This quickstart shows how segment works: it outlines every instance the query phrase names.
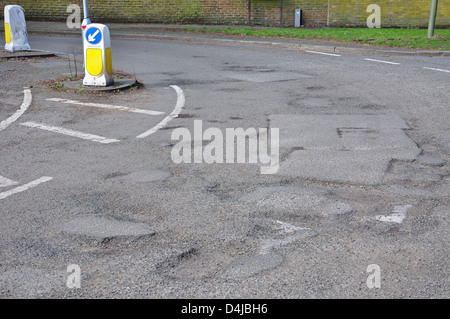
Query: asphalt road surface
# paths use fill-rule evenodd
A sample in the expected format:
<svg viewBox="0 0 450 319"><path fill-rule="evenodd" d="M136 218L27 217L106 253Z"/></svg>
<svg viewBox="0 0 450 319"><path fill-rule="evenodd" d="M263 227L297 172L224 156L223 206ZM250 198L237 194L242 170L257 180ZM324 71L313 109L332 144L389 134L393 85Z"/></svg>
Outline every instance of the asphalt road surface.
<svg viewBox="0 0 450 319"><path fill-rule="evenodd" d="M58 57L1 60L0 65L0 298L428 298L449 298L449 259L450 61L449 57L405 56L375 56L277 48L229 42L225 44L112 38L113 69L137 78L143 87L117 92L99 93L66 90L50 80L74 76L73 53L78 59L78 74L83 74L79 37L29 35L32 48L60 53ZM243 161L238 161L242 143L227 138L227 131L247 130ZM258 154L251 153L252 143L258 146ZM260 151L266 140L270 151Z"/></svg>

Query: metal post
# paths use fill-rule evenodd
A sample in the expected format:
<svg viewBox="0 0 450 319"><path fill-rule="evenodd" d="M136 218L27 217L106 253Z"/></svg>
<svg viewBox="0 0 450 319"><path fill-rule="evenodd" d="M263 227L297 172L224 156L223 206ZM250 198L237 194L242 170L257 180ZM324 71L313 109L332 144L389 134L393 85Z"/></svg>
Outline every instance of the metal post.
<svg viewBox="0 0 450 319"><path fill-rule="evenodd" d="M84 16L82 24L83 30L84 30L87 25L91 24L90 17L89 19L88 6L88 0L83 0L83 14Z"/></svg>
<svg viewBox="0 0 450 319"><path fill-rule="evenodd" d="M432 0L431 8L430 13L429 23L428 28L428 38L430 38L433 36L434 32L436 17L437 14L438 0Z"/></svg>
<svg viewBox="0 0 450 319"><path fill-rule="evenodd" d="M280 9L280 27L282 27L283 13L283 0L281 0Z"/></svg>
<svg viewBox="0 0 450 319"><path fill-rule="evenodd" d="M82 39L83 52L84 60L84 66L86 66L86 56L85 39L84 41L85 34L85 30L87 26L87 25L91 24L88 11L88 0L83 0L83 15L84 15L81 27Z"/></svg>
<svg viewBox="0 0 450 319"><path fill-rule="evenodd" d="M251 23L251 0L248 0L248 24L250 27Z"/></svg>
<svg viewBox="0 0 450 319"><path fill-rule="evenodd" d="M327 15L327 27L331 26L330 25L330 0L328 0Z"/></svg>

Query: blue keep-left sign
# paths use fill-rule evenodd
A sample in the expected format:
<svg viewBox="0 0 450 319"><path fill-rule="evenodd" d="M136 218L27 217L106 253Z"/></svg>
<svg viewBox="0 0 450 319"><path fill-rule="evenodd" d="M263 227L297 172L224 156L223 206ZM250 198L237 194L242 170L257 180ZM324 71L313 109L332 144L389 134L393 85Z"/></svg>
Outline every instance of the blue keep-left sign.
<svg viewBox="0 0 450 319"><path fill-rule="evenodd" d="M91 44L97 44L101 41L102 37L102 33L101 32L98 28L94 27L90 27L86 32L85 36L87 41Z"/></svg>

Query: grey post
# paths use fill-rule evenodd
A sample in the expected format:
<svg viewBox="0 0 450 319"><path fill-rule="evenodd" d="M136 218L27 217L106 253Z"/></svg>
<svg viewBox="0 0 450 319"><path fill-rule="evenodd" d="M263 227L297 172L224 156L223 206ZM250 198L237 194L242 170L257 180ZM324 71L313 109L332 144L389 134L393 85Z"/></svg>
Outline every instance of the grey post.
<svg viewBox="0 0 450 319"><path fill-rule="evenodd" d="M248 24L250 27L251 23L251 0L248 0Z"/></svg>
<svg viewBox="0 0 450 319"><path fill-rule="evenodd" d="M438 0L432 0L431 8L430 13L429 23L428 28L428 38L430 38L433 36L434 32L436 17L438 4Z"/></svg>
<svg viewBox="0 0 450 319"><path fill-rule="evenodd" d="M283 0L281 0L280 7L280 28L282 27L283 17Z"/></svg>
<svg viewBox="0 0 450 319"><path fill-rule="evenodd" d="M83 0L83 13L84 17L82 25L87 25L91 23L89 16L88 9L88 0Z"/></svg>
<svg viewBox="0 0 450 319"><path fill-rule="evenodd" d="M87 25L91 24L88 11L88 0L83 0L83 15L84 15L82 23L82 27L81 31L82 37L83 53L84 57L84 65L86 65L86 52L84 46L84 42L85 30L87 26Z"/></svg>

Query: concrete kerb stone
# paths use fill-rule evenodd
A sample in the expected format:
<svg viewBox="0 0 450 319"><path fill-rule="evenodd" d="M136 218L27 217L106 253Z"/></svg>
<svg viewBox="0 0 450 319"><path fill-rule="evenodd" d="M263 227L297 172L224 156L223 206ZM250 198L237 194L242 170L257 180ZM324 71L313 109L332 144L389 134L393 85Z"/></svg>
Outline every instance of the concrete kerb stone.
<svg viewBox="0 0 450 319"><path fill-rule="evenodd" d="M27 51L20 51L12 53L2 49L0 49L0 59L5 59L26 58L47 57L52 57L56 55L54 54L56 53L33 50Z"/></svg>
<svg viewBox="0 0 450 319"><path fill-rule="evenodd" d="M335 51L335 46L331 46L315 45L307 45L301 44L301 49L304 50L308 50L324 52L330 52L334 53Z"/></svg>
<svg viewBox="0 0 450 319"><path fill-rule="evenodd" d="M394 56L402 56L409 55L407 56L419 55L417 51L412 51L394 50L383 50L375 49L374 52L375 55Z"/></svg>
<svg viewBox="0 0 450 319"><path fill-rule="evenodd" d="M450 55L450 52L446 51L433 51L429 50L425 51L426 50L422 50L420 51L416 51L416 55L425 56L442 56L446 54L447 56Z"/></svg>
<svg viewBox="0 0 450 319"><path fill-rule="evenodd" d="M365 48L360 48L342 47L335 47L335 53L342 53L361 54L367 54L371 55L375 54L375 49Z"/></svg>
<svg viewBox="0 0 450 319"><path fill-rule="evenodd" d="M62 82L66 88L77 91L82 90L92 92L102 92L121 91L135 86L139 83L134 79L115 79L113 85L103 87L101 86L87 86L83 85L82 80L76 81L66 81Z"/></svg>

